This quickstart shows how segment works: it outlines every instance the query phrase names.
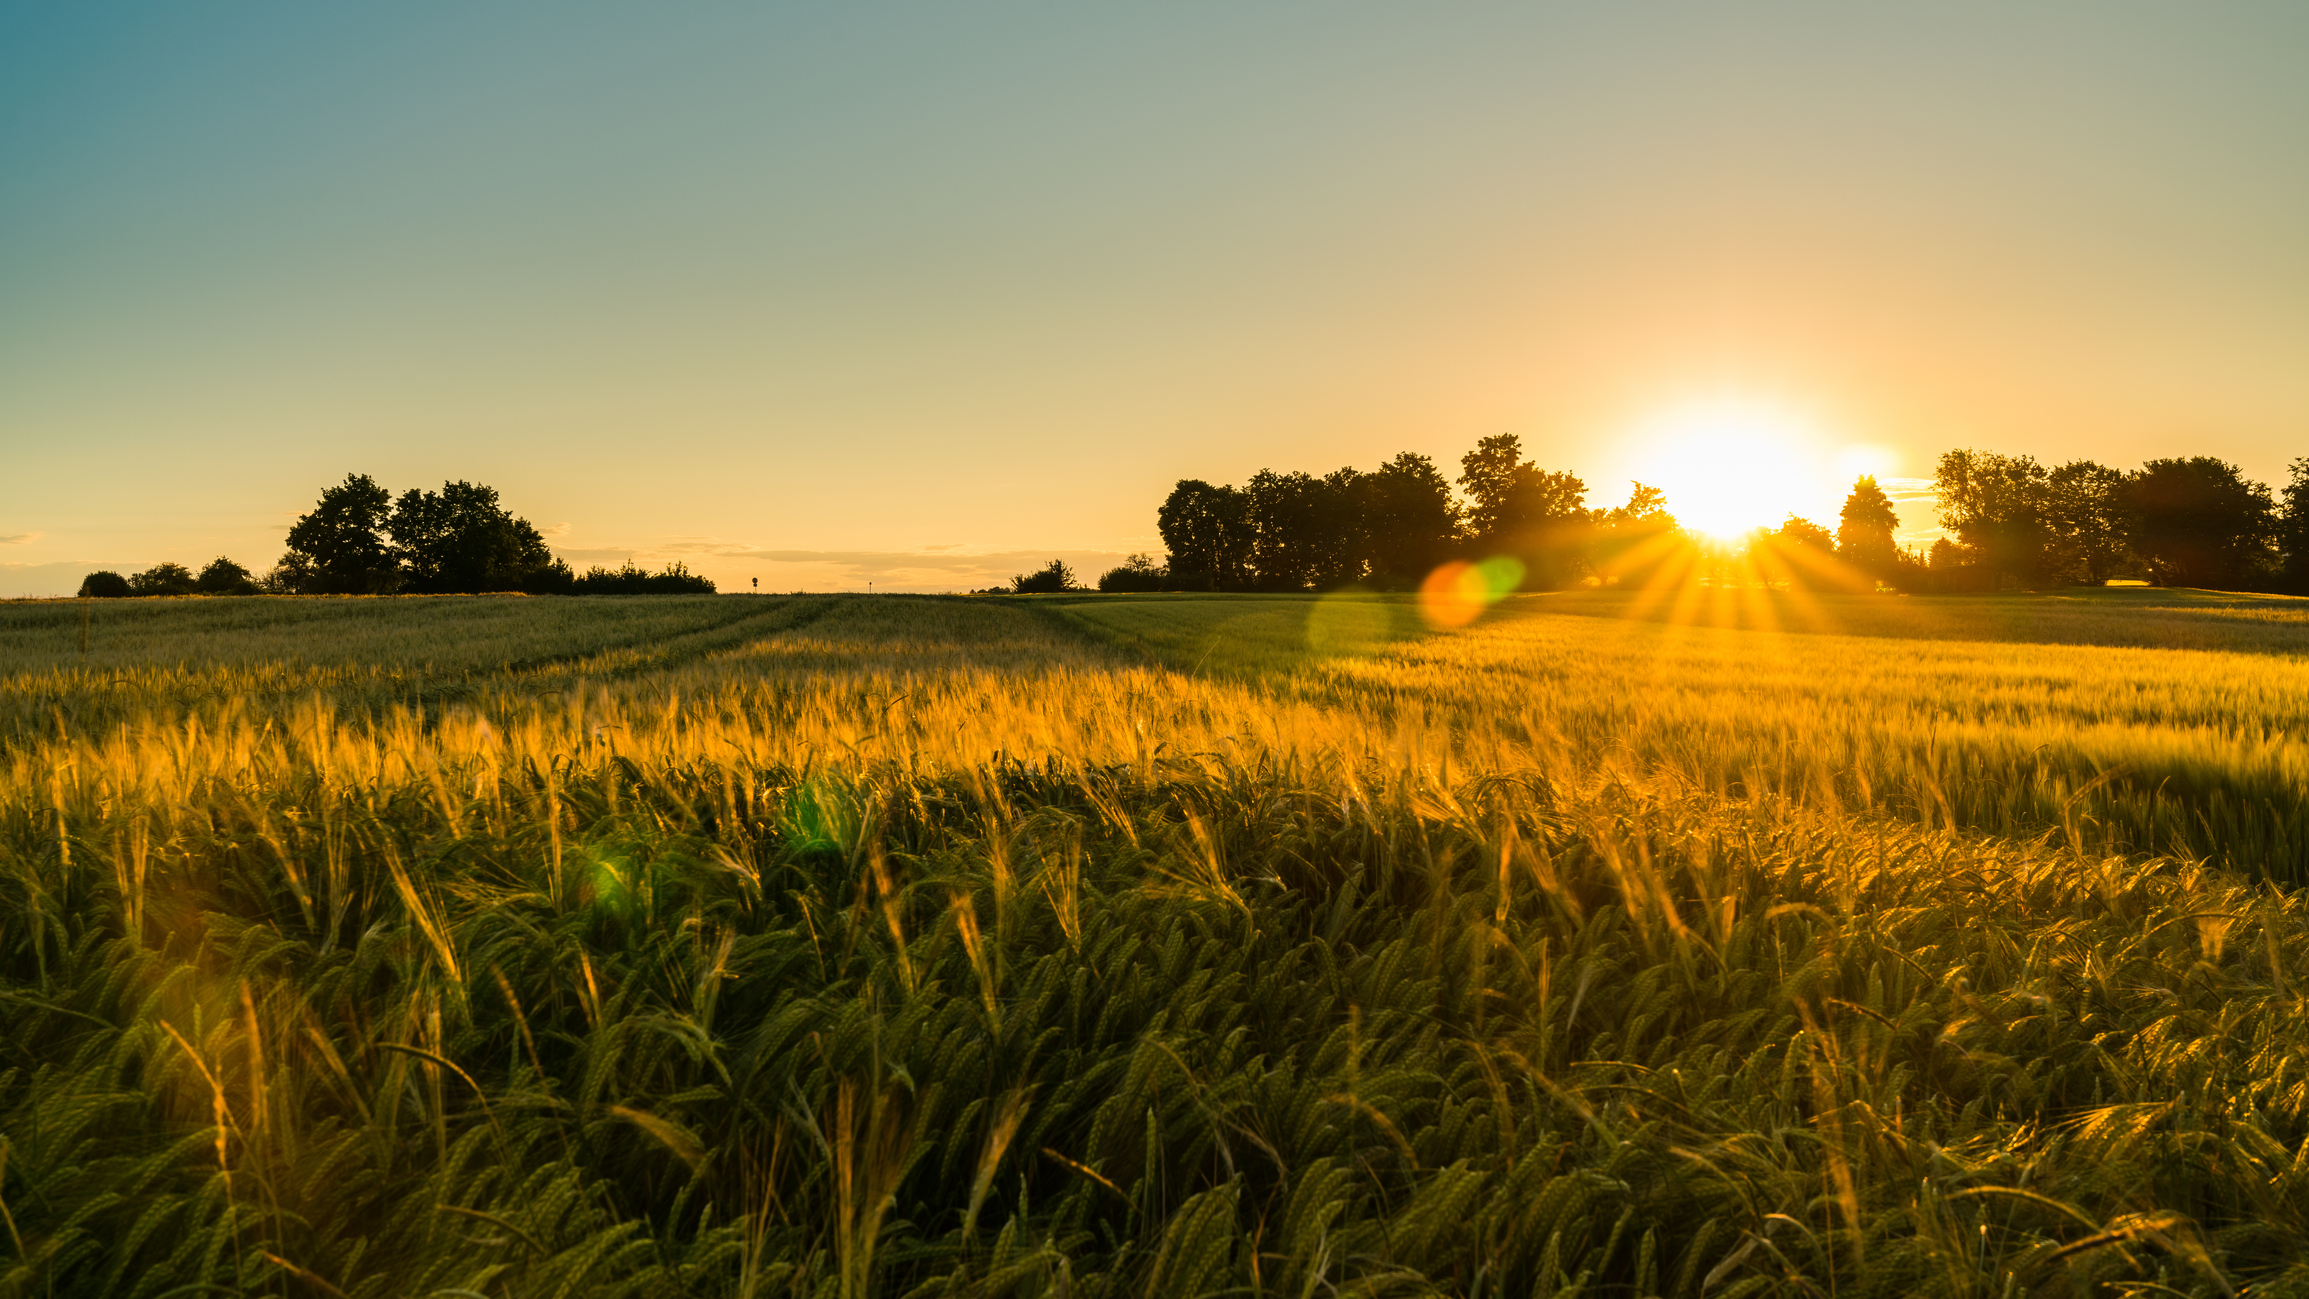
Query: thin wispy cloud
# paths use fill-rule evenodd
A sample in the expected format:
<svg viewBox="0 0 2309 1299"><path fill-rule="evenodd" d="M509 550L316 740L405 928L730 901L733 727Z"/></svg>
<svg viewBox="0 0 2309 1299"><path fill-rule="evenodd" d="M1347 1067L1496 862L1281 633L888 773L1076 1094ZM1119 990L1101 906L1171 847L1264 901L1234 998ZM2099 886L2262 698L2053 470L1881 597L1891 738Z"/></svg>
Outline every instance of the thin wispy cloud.
<svg viewBox="0 0 2309 1299"><path fill-rule="evenodd" d="M36 531L24 533L0 535L0 545L20 545L27 544L37 541L46 535L44 532Z"/></svg>
<svg viewBox="0 0 2309 1299"><path fill-rule="evenodd" d="M1933 479L1920 477L1886 477L1877 479L1879 486L1894 505L1902 526L1895 531L1895 539L1904 546L1917 549L1927 548L1932 542L1948 535L1938 524L1936 492Z"/></svg>

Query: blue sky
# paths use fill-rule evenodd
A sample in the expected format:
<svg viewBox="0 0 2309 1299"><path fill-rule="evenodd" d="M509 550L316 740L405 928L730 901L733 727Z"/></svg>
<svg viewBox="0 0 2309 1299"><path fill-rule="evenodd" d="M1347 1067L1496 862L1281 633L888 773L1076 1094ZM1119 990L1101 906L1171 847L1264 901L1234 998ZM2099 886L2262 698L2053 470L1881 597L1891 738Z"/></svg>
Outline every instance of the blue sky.
<svg viewBox="0 0 2309 1299"><path fill-rule="evenodd" d="M1581 472L1601 505L1678 468L1643 431L1698 401L1783 410L1832 461L1847 445L1874 448L1888 477L1916 476L1956 444L2128 465L2152 455L2216 453L2274 481L2309 437L2309 5L1621 3L1617 4L83 5L0 9L0 593L70 591L89 567L276 558L286 523L349 470L401 487L487 481L577 561L681 558L726 586L975 586L1057 553L1088 569L1156 544L1153 510L1174 479L1377 462L1408 448L1451 464L1482 435L1513 430L1542 465ZM1769 504L1833 514L1832 483Z"/></svg>

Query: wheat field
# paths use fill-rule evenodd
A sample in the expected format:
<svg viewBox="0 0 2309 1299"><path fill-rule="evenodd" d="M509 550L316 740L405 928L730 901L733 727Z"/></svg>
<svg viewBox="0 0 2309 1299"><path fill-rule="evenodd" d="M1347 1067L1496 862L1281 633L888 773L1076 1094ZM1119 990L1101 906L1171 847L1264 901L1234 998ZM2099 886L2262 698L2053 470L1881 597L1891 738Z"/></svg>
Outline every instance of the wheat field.
<svg viewBox="0 0 2309 1299"><path fill-rule="evenodd" d="M1432 635L1394 598L232 599L0 604L0 1293L28 1295L1664 1295L2309 1294L2309 937L2303 900L2301 604L2155 595L2141 603L1517 597L1465 632Z"/></svg>
<svg viewBox="0 0 2309 1299"><path fill-rule="evenodd" d="M1715 791L1775 790L1811 800L2026 837L2052 827L2098 849L2207 857L2251 874L2309 883L2309 667L2309 599L2140 591L2085 597L1932 601L1705 592L1643 599L1586 593L1518 599L1473 635L1422 638L1413 604L1365 596L1315 602L1105 601L1067 606L1069 617L1188 669L1278 681L1287 695L1443 725L1470 751L1503 744L1507 763L1542 752L1581 768L1673 773Z"/></svg>

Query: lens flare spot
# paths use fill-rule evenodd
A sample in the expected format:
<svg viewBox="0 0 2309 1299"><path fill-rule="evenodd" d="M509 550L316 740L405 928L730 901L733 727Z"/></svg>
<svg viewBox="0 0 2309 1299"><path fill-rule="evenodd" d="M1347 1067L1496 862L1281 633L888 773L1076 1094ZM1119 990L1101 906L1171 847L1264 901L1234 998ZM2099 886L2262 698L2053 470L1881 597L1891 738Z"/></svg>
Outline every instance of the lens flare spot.
<svg viewBox="0 0 2309 1299"><path fill-rule="evenodd" d="M1420 607L1423 618L1433 629L1461 628L1473 622L1483 611L1517 588L1526 573L1522 562L1510 556L1499 556L1472 563L1454 561L1436 568L1421 585Z"/></svg>

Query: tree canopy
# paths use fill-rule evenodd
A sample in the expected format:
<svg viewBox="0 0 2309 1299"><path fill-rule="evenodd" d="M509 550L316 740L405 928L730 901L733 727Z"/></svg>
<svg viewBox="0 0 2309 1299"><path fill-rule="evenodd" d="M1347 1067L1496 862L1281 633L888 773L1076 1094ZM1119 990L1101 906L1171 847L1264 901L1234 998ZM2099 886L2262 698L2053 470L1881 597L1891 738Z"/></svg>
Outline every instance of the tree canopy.
<svg viewBox="0 0 2309 1299"><path fill-rule="evenodd" d="M1584 564L1583 538L1591 526L1590 514L1584 505L1586 484L1572 473L1542 470L1522 456L1520 440L1514 434L1504 433L1479 439L1476 449L1463 456L1458 482L1469 498L1463 517L1465 535L1474 550L1517 555L1526 564L1526 584L1543 588L1559 586L1577 577Z"/></svg>
<svg viewBox="0 0 2309 1299"><path fill-rule="evenodd" d="M309 594L383 594L399 587L402 569L387 532L391 503L390 493L368 475L348 474L345 481L324 491L312 511L300 517L290 529L281 566L296 591Z"/></svg>
<svg viewBox="0 0 2309 1299"><path fill-rule="evenodd" d="M2233 587L2264 564L2278 532L2275 509L2267 486L2245 480L2236 466L2210 456L2150 460L2124 482L2120 493L2132 517L2132 547L2159 581L2176 586Z"/></svg>
<svg viewBox="0 0 2309 1299"><path fill-rule="evenodd" d="M1665 549L1640 545L1679 534L1658 490L1637 483L1630 504L1606 511L1584 507L1585 486L1574 474L1542 471L1524 459L1514 434L1483 438L1461 461L1464 503L1450 478L1426 455L1406 451L1368 472L1347 466L1322 475L1264 468L1239 488L1181 479L1158 510L1158 526L1170 556L1161 584L1172 589L1299 591L1361 586L1412 590L1439 567L1456 559L1511 555L1522 567L1526 587L1552 588L1599 571L1609 578L1607 560L1664 555Z"/></svg>
<svg viewBox="0 0 2309 1299"><path fill-rule="evenodd" d="M1168 567L1173 581L1185 589L1222 590L1242 589L1249 577L1252 540L1248 498L1233 486L1216 486L1199 479L1180 480L1158 510L1158 529L1169 555Z"/></svg>
<svg viewBox="0 0 2309 1299"><path fill-rule="evenodd" d="M2032 585L2042 578L2047 529L2043 513L2048 473L2034 458L1958 449L1941 455L1935 476L1939 520L1976 558L1976 562L1994 576Z"/></svg>
<svg viewBox="0 0 2309 1299"><path fill-rule="evenodd" d="M552 554L533 525L501 508L496 489L463 481L445 483L439 492L410 489L397 501L369 475L349 474L343 482L324 491L315 507L292 526L280 565L281 585L304 594L479 593L490 591L554 592L571 590L579 580Z"/></svg>
<svg viewBox="0 0 2309 1299"><path fill-rule="evenodd" d="M90 574L81 587L82 596L290 594L475 594L497 592L600 595L714 593L714 583L675 561L656 574L628 563L614 570L596 566L579 576L550 552L537 528L504 508L495 488L463 481L445 482L439 491L407 490L397 500L369 475L347 474L289 528L286 551L276 568L261 577L225 556L214 559L196 575L181 564L165 563L127 578L108 571Z"/></svg>
<svg viewBox="0 0 2309 1299"><path fill-rule="evenodd" d="M1832 529L1795 516L1749 539L1757 563L1683 532L1659 489L1637 481L1621 506L1588 508L1581 478L1532 464L1514 433L1485 436L1461 458L1455 483L1423 455L1407 452L1368 472L1347 466L1324 475L1264 468L1240 487L1181 479L1157 512L1169 559L1159 578L1116 570L1113 590L1151 583L1174 589L1301 591L1364 585L1401 589L1450 560L1510 556L1522 565L1524 589L1548 589L1576 582L1781 581L1856 590L1975 590L2102 582L2127 575L2186 585L2309 592L2309 457L2296 459L2281 498L2216 457L2155 459L2130 472L2082 459L2048 467L2032 457L1958 447L1940 456L1931 482L1939 521L1948 533L1924 554L1902 548L1893 496L1871 475L1856 479Z"/></svg>
<svg viewBox="0 0 2309 1299"><path fill-rule="evenodd" d="M131 594L139 596L172 596L192 594L199 589L197 576L184 565L168 561L138 573L129 579Z"/></svg>
<svg viewBox="0 0 2309 1299"><path fill-rule="evenodd" d="M1405 451L1361 480L1362 553L1364 574L1386 587L1412 587L1456 553L1462 536L1462 516L1450 482L1427 456Z"/></svg>
<svg viewBox="0 0 2309 1299"><path fill-rule="evenodd" d="M2032 459L1965 449L1942 455L1934 480L1941 521L1954 537L1933 547L1932 567L1941 586L1952 589L2094 583L2129 574L2164 584L2218 588L2309 590L2309 461L2296 461L2284 508L2261 483L2249 481L2235 465L2207 456L2155 459L2128 473L2084 459L2047 469Z"/></svg>
<svg viewBox="0 0 2309 1299"><path fill-rule="evenodd" d="M123 598L132 596L135 592L128 578L113 570L98 570L87 574L78 590L78 596L82 598Z"/></svg>
<svg viewBox="0 0 2309 1299"><path fill-rule="evenodd" d="M461 481L445 483L439 493L410 489L401 495L385 524L400 564L402 589L418 593L477 593L486 591L527 590L538 585L557 563L536 528L501 507L496 489Z"/></svg>
<svg viewBox="0 0 2309 1299"><path fill-rule="evenodd" d="M2281 554L2281 573L2283 589L2295 592L2309 592L2309 457L2296 458L2289 463L2289 481L2282 490L2277 507L2274 532Z"/></svg>
<svg viewBox="0 0 2309 1299"><path fill-rule="evenodd" d="M196 589L203 594L215 595L256 594L262 589L256 577L248 569L227 557L219 556L203 567L196 580Z"/></svg>
<svg viewBox="0 0 2309 1299"><path fill-rule="evenodd" d="M1899 569L1899 549L1894 535L1899 523L1897 512L1873 476L1858 477L1841 510L1833 547L1837 558L1861 573L1879 580L1892 580Z"/></svg>

